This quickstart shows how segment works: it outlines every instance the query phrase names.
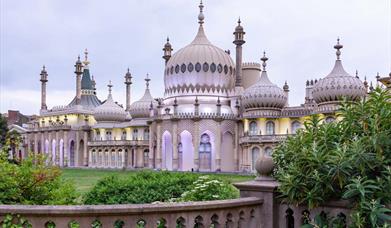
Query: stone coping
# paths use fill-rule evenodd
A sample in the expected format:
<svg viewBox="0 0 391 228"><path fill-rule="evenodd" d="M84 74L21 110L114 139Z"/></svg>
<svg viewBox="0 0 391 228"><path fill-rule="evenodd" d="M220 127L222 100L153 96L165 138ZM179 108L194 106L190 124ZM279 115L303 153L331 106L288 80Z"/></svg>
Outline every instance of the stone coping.
<svg viewBox="0 0 391 228"><path fill-rule="evenodd" d="M77 205L73 206L69 205L65 206L39 205L0 205L0 215L13 214L43 216L52 215L76 215L80 216L97 215L117 215L124 214L128 215L137 214L175 213L180 212L203 211L232 208L247 206L258 206L263 204L263 199L255 197L245 197L247 198L242 198L227 200L204 201L196 202L167 203L145 204L94 205Z"/></svg>

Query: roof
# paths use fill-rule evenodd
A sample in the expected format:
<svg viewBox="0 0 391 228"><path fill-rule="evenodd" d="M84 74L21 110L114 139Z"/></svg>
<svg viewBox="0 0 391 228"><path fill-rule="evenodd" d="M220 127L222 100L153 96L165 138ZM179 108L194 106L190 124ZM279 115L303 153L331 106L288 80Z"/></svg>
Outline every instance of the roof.
<svg viewBox="0 0 391 228"><path fill-rule="evenodd" d="M90 75L89 69L87 68L85 68L83 72L83 73L81 81L81 89L88 90L93 90L93 85Z"/></svg>

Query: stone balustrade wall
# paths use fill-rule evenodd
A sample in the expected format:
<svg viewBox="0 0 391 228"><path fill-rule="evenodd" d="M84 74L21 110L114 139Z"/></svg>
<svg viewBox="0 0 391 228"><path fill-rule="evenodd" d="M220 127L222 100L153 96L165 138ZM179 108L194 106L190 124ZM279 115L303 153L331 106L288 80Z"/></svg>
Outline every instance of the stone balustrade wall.
<svg viewBox="0 0 391 228"><path fill-rule="evenodd" d="M39 206L17 205L0 205L0 221L2 221L7 214L17 214L28 220L33 228L38 227L68 227L73 223L77 223L81 228L88 227L117 227L115 228L124 227L158 227L158 223L162 223L159 227L175 228L178 227L208 227L215 225L214 227L230 227L251 228L259 227L260 219L259 215L263 201L255 197L240 198L240 199L198 202L172 203L148 204L110 205L57 206Z"/></svg>

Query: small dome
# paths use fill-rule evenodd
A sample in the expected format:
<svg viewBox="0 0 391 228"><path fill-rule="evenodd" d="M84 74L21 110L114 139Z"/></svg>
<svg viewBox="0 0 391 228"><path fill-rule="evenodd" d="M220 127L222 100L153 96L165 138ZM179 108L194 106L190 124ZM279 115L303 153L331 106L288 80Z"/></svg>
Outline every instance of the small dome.
<svg viewBox="0 0 391 228"><path fill-rule="evenodd" d="M266 61L268 60L265 56L262 58L263 64L263 70L260 78L258 82L245 90L242 95L242 103L245 109L258 108L275 108L282 109L285 105L287 101L287 98L283 90L269 80L266 70L265 71L266 65Z"/></svg>
<svg viewBox="0 0 391 228"><path fill-rule="evenodd" d="M350 75L344 69L342 63L340 59L340 50L343 46L340 44L338 39L338 43L334 47L337 51L337 59L335 62L334 68L332 70L325 78L319 80L314 86L312 94L314 99L316 103L321 104L327 102L337 102L341 100L341 98L346 98L349 100L356 100L366 95L366 91L364 83L358 78Z"/></svg>
<svg viewBox="0 0 391 228"><path fill-rule="evenodd" d="M149 87L149 83L150 79L148 77L146 80L145 78L146 84L146 89L144 94L142 98L139 100L131 104L129 112L133 119L134 118L149 118L150 116L150 111L151 103L153 107L156 107L158 103L154 99L150 93Z"/></svg>
<svg viewBox="0 0 391 228"><path fill-rule="evenodd" d="M126 117L127 117L127 113L122 107L115 103L112 97L111 93L111 89L112 85L110 84L108 85L109 89L109 94L107 99L103 104L99 106L94 109L94 116L95 120L99 122L103 121L110 122L120 122L125 121Z"/></svg>

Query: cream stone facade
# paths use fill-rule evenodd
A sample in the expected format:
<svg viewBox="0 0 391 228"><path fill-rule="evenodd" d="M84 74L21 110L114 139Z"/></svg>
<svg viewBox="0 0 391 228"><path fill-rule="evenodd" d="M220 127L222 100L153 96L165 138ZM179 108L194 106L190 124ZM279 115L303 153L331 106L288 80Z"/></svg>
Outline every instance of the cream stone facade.
<svg viewBox="0 0 391 228"><path fill-rule="evenodd" d="M242 48L245 32L240 20L234 31L235 62L229 52L221 49L211 43L206 36L202 2L198 18L199 24L196 36L190 44L174 52L168 38L163 50L165 63L164 76L164 95L160 97L153 97L149 88L150 78L146 77L145 93L141 99L132 103L131 96L132 76L129 71L125 74L126 102L125 108L115 102L111 94L112 86L110 82L107 99L103 102L97 97L94 79L90 77L90 67L87 50L84 61L77 60L75 65L76 91L75 97L68 105L49 109L46 104L46 85L48 81L48 74L43 67L41 74L41 108L38 120L30 124L26 134L26 142L31 153L48 155L48 160L61 167L81 167L123 169L142 168L185 171L220 172L250 172L254 170L257 158L262 154L270 155L277 144L303 127L303 123L313 114L321 114L326 122L333 121L340 101L345 98L351 101L356 101L367 95L368 83L346 72L343 68L340 56L342 47L339 40L335 46L337 58L330 74L319 80L308 80L305 85L305 97L302 106L289 106L289 87L287 82L280 87L270 80L268 74L273 74L273 66L267 66L268 58L264 52L260 63L256 62L242 63Z"/></svg>

